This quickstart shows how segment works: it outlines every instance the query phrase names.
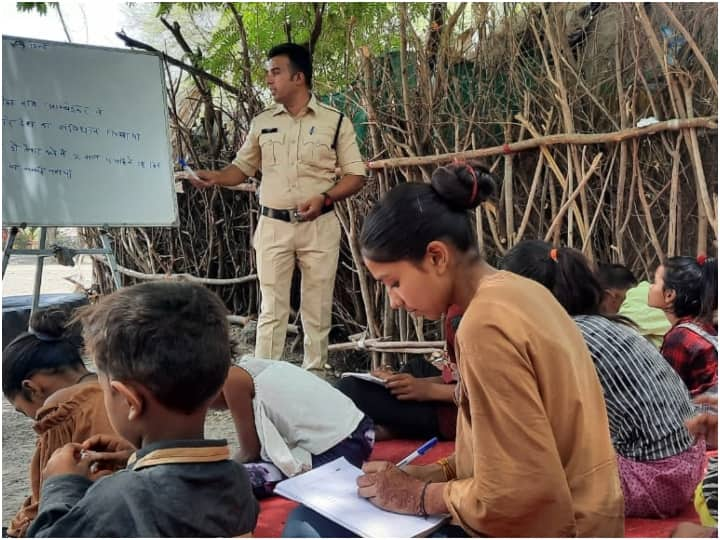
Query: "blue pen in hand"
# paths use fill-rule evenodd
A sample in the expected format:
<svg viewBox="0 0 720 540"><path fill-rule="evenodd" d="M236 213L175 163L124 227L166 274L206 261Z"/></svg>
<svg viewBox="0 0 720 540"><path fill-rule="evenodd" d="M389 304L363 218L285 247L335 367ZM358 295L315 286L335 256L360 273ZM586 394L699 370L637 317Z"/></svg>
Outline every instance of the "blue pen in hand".
<svg viewBox="0 0 720 540"><path fill-rule="evenodd" d="M429 450L436 445L438 441L437 437L434 437L428 441L421 446L403 459L395 465L399 468L403 467L409 464L413 461L418 457L423 455Z"/></svg>
<svg viewBox="0 0 720 540"><path fill-rule="evenodd" d="M179 163L183 170L193 177L193 178L202 182L204 181L188 166L186 162L183 158L179 158Z"/></svg>

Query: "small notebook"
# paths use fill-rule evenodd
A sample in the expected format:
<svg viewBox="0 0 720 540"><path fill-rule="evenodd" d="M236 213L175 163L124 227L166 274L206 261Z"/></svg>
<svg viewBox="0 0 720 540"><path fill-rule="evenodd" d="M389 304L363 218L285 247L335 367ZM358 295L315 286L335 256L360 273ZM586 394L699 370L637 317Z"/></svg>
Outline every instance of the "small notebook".
<svg viewBox="0 0 720 540"><path fill-rule="evenodd" d="M383 386L385 385L385 380L381 378L375 376L369 373L349 372L341 374L341 378L351 377L356 378L377 384Z"/></svg>
<svg viewBox="0 0 720 540"><path fill-rule="evenodd" d="M411 537L426 536L442 525L446 517L431 516L426 518L394 513L380 509L358 495L356 481L357 477L363 474L361 470L351 464L341 457L320 467L278 483L275 487L275 493L300 503L362 537Z"/></svg>

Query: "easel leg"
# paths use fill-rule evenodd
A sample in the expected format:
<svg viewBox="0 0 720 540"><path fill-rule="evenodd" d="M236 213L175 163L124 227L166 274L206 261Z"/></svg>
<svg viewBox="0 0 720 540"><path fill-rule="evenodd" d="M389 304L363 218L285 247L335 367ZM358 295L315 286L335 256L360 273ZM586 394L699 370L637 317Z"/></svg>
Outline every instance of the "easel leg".
<svg viewBox="0 0 720 540"><path fill-rule="evenodd" d="M45 255L38 255L36 266L35 280L33 292L31 312L30 315L30 321L38 308L44 262ZM39 243L39 249L44 250L46 246L46 234L47 232L45 227L41 227Z"/></svg>
<svg viewBox="0 0 720 540"><path fill-rule="evenodd" d="M10 231L3 255L2 272L2 277L4 278L14 243L16 237L19 230L17 226L13 226Z"/></svg>
<svg viewBox="0 0 720 540"><path fill-rule="evenodd" d="M119 273L117 269L117 265L116 261L110 242L108 235L105 231L101 231L101 240L104 251L105 250L107 259L110 266L111 274L117 290L122 287L121 281Z"/></svg>

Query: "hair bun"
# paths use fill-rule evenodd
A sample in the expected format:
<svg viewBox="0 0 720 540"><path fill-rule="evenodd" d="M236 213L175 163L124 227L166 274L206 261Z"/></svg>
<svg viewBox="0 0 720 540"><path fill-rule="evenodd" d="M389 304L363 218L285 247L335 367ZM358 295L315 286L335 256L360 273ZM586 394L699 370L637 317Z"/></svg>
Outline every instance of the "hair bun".
<svg viewBox="0 0 720 540"><path fill-rule="evenodd" d="M439 167L432 173L431 184L435 192L453 209L462 210L472 209L490 198L496 191L496 181L487 168L476 163L455 163Z"/></svg>
<svg viewBox="0 0 720 540"><path fill-rule="evenodd" d="M57 340L62 339L65 335L67 331L69 323L69 314L67 310L56 308L51 308L43 310L39 310L32 315L30 322L30 326L34 334L45 337L44 341Z"/></svg>

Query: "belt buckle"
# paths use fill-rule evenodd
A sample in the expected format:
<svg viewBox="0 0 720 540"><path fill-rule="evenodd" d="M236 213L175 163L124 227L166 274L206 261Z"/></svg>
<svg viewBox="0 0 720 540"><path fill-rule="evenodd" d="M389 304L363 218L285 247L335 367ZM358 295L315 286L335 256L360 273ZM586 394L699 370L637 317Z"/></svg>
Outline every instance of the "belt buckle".
<svg viewBox="0 0 720 540"><path fill-rule="evenodd" d="M297 209L289 209L287 210L289 218L291 224L294 224L302 222L302 221L301 217L297 214Z"/></svg>

